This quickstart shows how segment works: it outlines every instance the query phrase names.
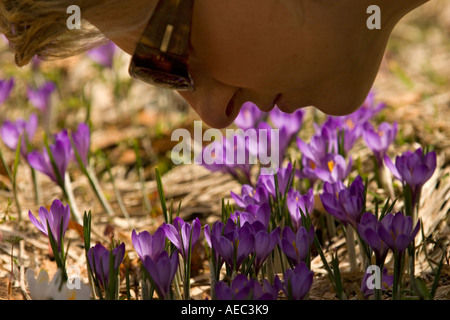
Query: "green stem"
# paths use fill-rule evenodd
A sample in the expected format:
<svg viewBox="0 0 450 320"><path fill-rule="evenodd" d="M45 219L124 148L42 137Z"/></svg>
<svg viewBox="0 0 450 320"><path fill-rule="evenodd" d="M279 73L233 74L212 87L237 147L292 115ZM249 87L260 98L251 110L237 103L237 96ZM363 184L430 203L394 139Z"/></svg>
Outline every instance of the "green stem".
<svg viewBox="0 0 450 320"><path fill-rule="evenodd" d="M335 220L333 216L329 214L325 215L325 217L328 231L329 239L328 239L331 243L333 238L336 236L336 231Z"/></svg>
<svg viewBox="0 0 450 320"><path fill-rule="evenodd" d="M175 284L174 282L175 293L178 300L182 300L182 297L180 289L181 278L180 273L177 269L174 279Z"/></svg>
<svg viewBox="0 0 450 320"><path fill-rule="evenodd" d="M382 298L382 288L379 288L375 287L374 291L375 295L374 294L375 300L381 300ZM381 287L383 284L383 275L384 263L381 263L379 264L378 265L381 275Z"/></svg>
<svg viewBox="0 0 450 320"><path fill-rule="evenodd" d="M356 252L355 248L355 244L354 231L352 227L348 227L350 228L345 228L346 238L347 242L347 246L349 258L350 266L350 271L353 272L357 270Z"/></svg>
<svg viewBox="0 0 450 320"><path fill-rule="evenodd" d="M40 198L39 187L37 179L36 170L30 166L32 176L33 186L34 187L35 203L37 205L39 205L40 201Z"/></svg>
<svg viewBox="0 0 450 320"><path fill-rule="evenodd" d="M12 186L12 189L15 202L19 217L19 221L21 221L21 208L18 197L16 187L15 174L12 173L10 169L7 165L0 148L0 160L2 163L3 167L4 167ZM20 140L19 138L19 142L18 149L20 146Z"/></svg>
<svg viewBox="0 0 450 320"><path fill-rule="evenodd" d="M64 179L63 191L66 197L70 207L72 215L74 219L77 223L81 224L83 220L78 207L76 203L72 188L72 186L69 174L66 172Z"/></svg>
<svg viewBox="0 0 450 320"><path fill-rule="evenodd" d="M86 176L88 179L94 191L102 206L107 213L110 217L114 216L114 211L104 195L103 191L99 182L95 174L90 166L87 166L84 171Z"/></svg>
<svg viewBox="0 0 450 320"><path fill-rule="evenodd" d="M396 252L394 254L394 272L393 293L393 299L396 300L400 300L401 298L401 291L400 284L402 276L402 268L402 260L403 254L398 254L400 253Z"/></svg>
<svg viewBox="0 0 450 320"><path fill-rule="evenodd" d="M210 257L210 284L211 296L211 300L216 300L215 290L215 286L217 282L216 275L215 256L213 256L214 252L212 250L212 253Z"/></svg>

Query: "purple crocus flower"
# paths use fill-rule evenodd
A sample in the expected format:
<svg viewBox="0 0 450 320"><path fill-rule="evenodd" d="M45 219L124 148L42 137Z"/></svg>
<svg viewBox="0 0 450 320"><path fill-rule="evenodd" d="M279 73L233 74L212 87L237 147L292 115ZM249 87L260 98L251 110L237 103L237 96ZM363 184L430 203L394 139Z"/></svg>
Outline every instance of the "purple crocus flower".
<svg viewBox="0 0 450 320"><path fill-rule="evenodd" d="M229 287L225 282L221 281L218 282L215 287L216 296L218 300L276 300L278 296L278 291L276 287L277 286L273 286L264 278L262 286L257 280L252 278L248 279L244 274L238 274L232 281Z"/></svg>
<svg viewBox="0 0 450 320"><path fill-rule="evenodd" d="M239 114L234 122L238 127L244 130L250 129L252 128L256 128L259 123L263 117L265 113L260 110L254 103L250 102L245 102L242 106Z"/></svg>
<svg viewBox="0 0 450 320"><path fill-rule="evenodd" d="M407 151L400 156L396 156L395 166L387 155L384 157L387 168L388 167L395 178L401 181L404 186L408 186L411 188L412 196L412 204L415 205L419 199L418 198L422 188L426 181L430 179L436 168L436 153L433 151L424 154L421 148L418 148L415 152Z"/></svg>
<svg viewBox="0 0 450 320"><path fill-rule="evenodd" d="M109 273L112 272L117 273L119 267L123 260L125 253L125 245L122 241L122 243L111 251L114 258L114 270L109 270L109 260L110 250L106 249L103 245L97 244L89 249L87 253L87 256L90 268L94 274L99 283L102 288L107 289L108 287Z"/></svg>
<svg viewBox="0 0 450 320"><path fill-rule="evenodd" d="M150 277L161 299L170 299L170 290L173 279L178 268L179 263L178 252L174 251L170 257L166 251L164 251L154 260L147 255L142 262Z"/></svg>
<svg viewBox="0 0 450 320"><path fill-rule="evenodd" d="M37 128L38 124L38 117L34 113L29 116L28 122L22 119L18 119L14 122L9 121L5 121L0 130L1 137L6 146L13 150L16 150L20 136L22 136L21 141L21 155L26 158L27 150L27 142L32 140Z"/></svg>
<svg viewBox="0 0 450 320"><path fill-rule="evenodd" d="M211 233L211 243L216 251L230 268L237 271L242 263L250 254L254 252L255 237L254 236L254 230L249 223L245 223L242 227L238 228L232 219L230 218L224 228L224 234L217 236Z"/></svg>
<svg viewBox="0 0 450 320"><path fill-rule="evenodd" d="M29 218L35 227L43 233L48 236L49 234L47 227L48 223L51 232L58 246L59 252L61 252L61 248L64 236L68 228L70 217L70 209L69 205L65 206L57 199L52 202L49 212L45 207L40 207L39 212L39 220L35 218L33 214L29 210Z"/></svg>
<svg viewBox="0 0 450 320"><path fill-rule="evenodd" d="M205 239L209 247L209 248L213 249L212 238L217 239L221 236L223 232L224 226L223 222L219 220L218 220L210 227L207 223L204 228L204 233ZM218 252L215 250L215 257L216 266L220 269L224 261L221 258Z"/></svg>
<svg viewBox="0 0 450 320"><path fill-rule="evenodd" d="M315 168L329 152L329 143L330 139L328 131L323 130L312 137L309 143L307 143L301 139L297 137L297 145L300 151L303 155L303 158L306 158L314 164L308 166L314 169Z"/></svg>
<svg viewBox="0 0 450 320"><path fill-rule="evenodd" d="M302 154L302 169L299 175L301 179L302 178L308 178L313 184L318 178L315 171L317 167L321 164L328 153L328 138L323 135L314 135L308 144L299 138L297 138L297 145L299 149Z"/></svg>
<svg viewBox="0 0 450 320"><path fill-rule="evenodd" d="M27 91L28 98L31 104L37 108L42 112L45 113L48 109L50 105L50 97L52 92L56 89L56 85L52 82L48 81L49 82L46 82L41 86L37 88L33 89L34 88L29 87Z"/></svg>
<svg viewBox="0 0 450 320"><path fill-rule="evenodd" d="M401 254L414 240L420 228L420 220L419 220L413 230L413 219L409 216L405 216L401 211L395 214L391 213L387 214L381 221L381 226L379 229L379 234L381 238L392 251Z"/></svg>
<svg viewBox="0 0 450 320"><path fill-rule="evenodd" d="M390 123L384 122L379 125L377 130L369 123L364 124L363 137L366 144L373 152L379 166L383 165L383 160L386 154L388 147L392 144L395 139L397 133L398 127L397 123L395 122L391 125Z"/></svg>
<svg viewBox="0 0 450 320"><path fill-rule="evenodd" d="M374 289L369 289L367 285L368 280L371 275L371 273L366 272L362 280L360 289L362 293L366 299L374 293ZM382 289L387 290L391 287L393 286L394 276L388 274L388 270L385 268L383 268L381 286L382 284Z"/></svg>
<svg viewBox="0 0 450 320"><path fill-rule="evenodd" d="M256 128L256 134L247 133L247 135L253 139L257 135L257 143L249 143L247 147L250 156L248 160L259 160L261 168L260 175L272 175L277 172L284 158L285 150L290 143L287 139L285 132L274 128L265 121L261 121Z"/></svg>
<svg viewBox="0 0 450 320"><path fill-rule="evenodd" d="M284 275L284 288L282 290L285 294L289 300L303 300L308 293L312 285L314 273L308 269L306 263L301 262L292 269L287 269Z"/></svg>
<svg viewBox="0 0 450 320"><path fill-rule="evenodd" d="M294 231L298 230L302 226L301 220L303 215L311 214L313 210L314 206L314 195L313 190L311 187L306 194L302 195L301 196L300 192L292 188L288 191L287 198L287 205L291 220Z"/></svg>
<svg viewBox="0 0 450 320"><path fill-rule="evenodd" d="M303 120L304 115L304 111L300 109L297 110L293 113L286 113L282 111L276 106L271 110L269 116L271 121L273 125L281 131L285 129L285 134L288 139L292 139L296 135L297 135L301 128Z"/></svg>
<svg viewBox="0 0 450 320"><path fill-rule="evenodd" d="M272 111L271 111L269 115L271 122L275 128L279 130L279 137L278 146L279 158L278 163L281 164L284 158L286 151L294 138L298 135L302 125L304 114L303 110L299 109L293 113L286 113L282 111L276 106Z"/></svg>
<svg viewBox="0 0 450 320"><path fill-rule="evenodd" d="M160 226L155 232L153 236L147 231L144 231L138 234L134 229L132 235L132 241L134 248L142 261L144 261L147 256L154 260L156 260L165 249L165 234L164 229Z"/></svg>
<svg viewBox="0 0 450 320"><path fill-rule="evenodd" d="M14 86L15 80L12 78L5 80L0 80L0 105L4 103L9 97Z"/></svg>
<svg viewBox="0 0 450 320"><path fill-rule="evenodd" d="M326 182L324 185L324 191L320 196L323 206L327 212L331 214L345 225L351 225L356 229L363 213L362 213L364 201L365 188L361 177L357 176L348 189L340 182L332 184Z"/></svg>
<svg viewBox="0 0 450 320"><path fill-rule="evenodd" d="M163 227L166 236L175 246L186 260L190 253L190 249L192 250L199 238L201 230L201 224L198 218L193 220L192 224L189 224L179 217L175 217L172 224L168 224L164 223L162 227Z"/></svg>
<svg viewBox="0 0 450 320"><path fill-rule="evenodd" d="M290 227L284 227L281 237L279 240L278 244L281 250L286 256L292 265L298 265L301 261L306 262L307 257L314 239L314 233L315 231L313 226L311 226L308 232L305 227L301 226L295 234Z"/></svg>
<svg viewBox="0 0 450 320"><path fill-rule="evenodd" d="M379 231L382 225L382 224L375 216L375 215L369 212L365 212L357 226L358 233L364 241L368 244L375 254L376 264L379 266L384 263L386 257L388 252L389 247L385 243L380 236ZM386 227L390 227L385 224L389 222L386 219L383 223Z"/></svg>
<svg viewBox="0 0 450 320"><path fill-rule="evenodd" d="M269 233L267 232L266 228L259 230L254 233L255 244L254 245L255 256L254 265L255 272L257 275L261 267L278 242L280 232L280 228L278 226L275 230Z"/></svg>
<svg viewBox="0 0 450 320"><path fill-rule="evenodd" d="M88 125L84 123L80 123L78 126L77 131L72 133L72 137L74 144L74 146L78 152L84 166L87 166L88 162L88 158L90 147L90 129Z"/></svg>
<svg viewBox="0 0 450 320"><path fill-rule="evenodd" d="M293 171L292 163L289 162L286 168L280 168L276 174L278 185L278 189L282 197L284 196L288 189L291 179L292 169ZM275 198L277 196L276 194L275 179L275 175L260 175L257 182L257 186L265 187L268 192Z"/></svg>
<svg viewBox="0 0 450 320"><path fill-rule="evenodd" d="M345 180L348 176L352 168L352 159L353 158L349 157L349 162L347 163L344 157L338 154L328 154L323 160L322 158L322 163L316 168L315 173L318 178L326 182L332 183L336 183L336 182Z"/></svg>
<svg viewBox="0 0 450 320"><path fill-rule="evenodd" d="M92 49L88 51L87 55L95 62L104 67L108 68L112 68L113 63L114 55L117 49L115 44L111 41L109 41L109 42L105 44Z"/></svg>
<svg viewBox="0 0 450 320"><path fill-rule="evenodd" d="M351 114L349 116L357 122L364 123L370 120L376 115L383 109L387 106L384 102L376 102L375 99L375 93L374 91L370 91L363 104L361 107Z"/></svg>
<svg viewBox="0 0 450 320"><path fill-rule="evenodd" d="M266 188L262 187L263 186L258 186L254 188L251 186L246 184L241 187L241 195L238 195L232 191L230 192L231 196L238 206L245 209L248 205L261 205L269 202L269 196Z"/></svg>
<svg viewBox="0 0 450 320"><path fill-rule="evenodd" d="M212 243L212 237L217 238L222 235L224 226L223 222L219 220L217 220L213 225L211 228L208 224L205 225L204 230L205 239L207 243L210 248L213 248Z"/></svg>
<svg viewBox="0 0 450 320"><path fill-rule="evenodd" d="M361 130L358 128L361 126L354 123L349 116L329 116L326 121L322 124L321 129L323 135L327 136L328 150L333 153L341 153L341 155L347 154L351 149L360 135ZM343 147L340 151L339 146Z"/></svg>
<svg viewBox="0 0 450 320"><path fill-rule="evenodd" d="M55 136L55 143L49 146L50 150L52 154L61 179L64 179L65 173L67 169L69 163L73 157L70 141L68 136L67 131L64 130ZM46 148L44 148L42 152L34 151L30 152L27 157L29 164L35 169L47 175L51 179L58 184L57 174L54 172L52 164Z"/></svg>
<svg viewBox="0 0 450 320"><path fill-rule="evenodd" d="M368 123L376 115L387 105L384 103L379 103L375 102L375 96L374 92L370 92L364 102L363 105L354 112L348 115L343 116L333 117L339 120L341 127L346 127L346 133L350 130L354 131L353 133L356 137L360 137L363 133L365 124Z"/></svg>
<svg viewBox="0 0 450 320"><path fill-rule="evenodd" d="M270 219L271 211L270 205L267 203L265 203L260 206L258 205L248 205L245 209L245 211L238 211L234 212L231 216L236 224L239 217L240 226L243 226L247 222L251 224L257 221L261 223L266 229L268 228Z"/></svg>
<svg viewBox="0 0 450 320"><path fill-rule="evenodd" d="M246 183L250 183L250 173L253 163L249 160L251 155L249 149L249 141L244 134L235 134L230 137L224 136L222 141L214 141L203 149L202 156L203 158L202 165L209 170L213 172L221 172L229 174L239 181ZM209 155L207 160L205 154Z"/></svg>

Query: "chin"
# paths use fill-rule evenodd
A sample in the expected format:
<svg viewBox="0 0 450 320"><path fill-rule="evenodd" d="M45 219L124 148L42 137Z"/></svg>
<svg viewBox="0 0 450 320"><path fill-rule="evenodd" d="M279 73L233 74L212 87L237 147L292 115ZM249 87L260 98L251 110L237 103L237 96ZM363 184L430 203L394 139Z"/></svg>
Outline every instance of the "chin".
<svg viewBox="0 0 450 320"><path fill-rule="evenodd" d="M220 118L200 117L203 122L208 126L211 128L220 129L224 129L231 125L233 123L234 119L235 118L226 117Z"/></svg>
<svg viewBox="0 0 450 320"><path fill-rule="evenodd" d="M350 114L354 112L361 107L366 99L368 93L364 95L349 95L343 96L336 98L332 98L326 101L321 101L312 105L315 107L324 113L331 116L344 116Z"/></svg>
<svg viewBox="0 0 450 320"><path fill-rule="evenodd" d="M297 101L293 102L289 101L282 96L281 96L276 105L278 109L285 113L291 114L298 110L299 109L305 108L312 105L312 104L306 101L302 100Z"/></svg>

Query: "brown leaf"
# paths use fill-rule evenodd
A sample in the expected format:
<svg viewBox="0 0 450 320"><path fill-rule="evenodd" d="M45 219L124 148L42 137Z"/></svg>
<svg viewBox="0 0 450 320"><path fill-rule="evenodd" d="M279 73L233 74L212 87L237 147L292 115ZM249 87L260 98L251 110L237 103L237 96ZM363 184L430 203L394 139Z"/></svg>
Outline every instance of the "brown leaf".
<svg viewBox="0 0 450 320"><path fill-rule="evenodd" d="M83 226L76 222L70 219L68 229L76 231L78 235L79 235L82 240L84 239L84 235Z"/></svg>

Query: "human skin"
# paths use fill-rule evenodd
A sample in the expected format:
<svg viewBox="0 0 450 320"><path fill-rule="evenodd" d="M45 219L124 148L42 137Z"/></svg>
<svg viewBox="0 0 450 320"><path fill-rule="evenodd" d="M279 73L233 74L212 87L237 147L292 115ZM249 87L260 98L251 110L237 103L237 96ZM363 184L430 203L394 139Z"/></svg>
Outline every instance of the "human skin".
<svg viewBox="0 0 450 320"><path fill-rule="evenodd" d="M179 92L204 121L212 127L223 128L232 123L244 102L253 101L261 110L268 111L276 105L284 112L293 112L300 107L313 106L328 114L339 115L351 113L363 103L375 79L391 32L400 19L409 12L427 1L422 0L208 0L194 0L189 70L194 82L195 90ZM86 18L127 53L131 55L156 5L156 0L131 0L117 2L109 13L100 12ZM371 14L366 11L372 4L381 8L381 29L368 30L366 23Z"/></svg>

